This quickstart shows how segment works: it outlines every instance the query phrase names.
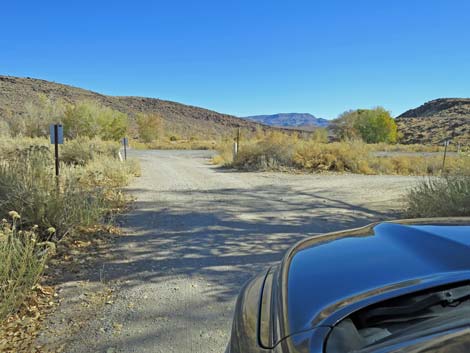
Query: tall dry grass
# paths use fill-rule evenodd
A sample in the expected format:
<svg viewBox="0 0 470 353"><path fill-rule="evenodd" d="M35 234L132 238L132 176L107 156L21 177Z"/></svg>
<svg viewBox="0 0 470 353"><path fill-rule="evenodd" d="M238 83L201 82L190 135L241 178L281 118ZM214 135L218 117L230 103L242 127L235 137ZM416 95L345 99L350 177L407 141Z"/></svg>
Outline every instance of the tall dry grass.
<svg viewBox="0 0 470 353"><path fill-rule="evenodd" d="M430 217L470 216L470 176L466 175L449 175L443 177L431 178L425 179L409 192L406 199L406 215L411 218Z"/></svg>
<svg viewBox="0 0 470 353"><path fill-rule="evenodd" d="M68 151L69 158L61 164L61 174L58 180L55 176L53 155L46 139L19 139L10 141L12 145L0 144L0 218L14 215L14 223L10 228L4 220L0 233L0 255L2 259L0 266L0 317L13 310L40 276L46 257L42 248L43 242L55 242L70 234L74 234L84 227L90 227L109 220L115 209L121 207L125 200L120 188L128 183L132 177L140 173L139 165L134 161L120 162L117 156L116 144L91 139L68 142L61 147L62 152ZM85 142L86 146L79 146Z"/></svg>
<svg viewBox="0 0 470 353"><path fill-rule="evenodd" d="M325 171L367 174L427 175L447 174L470 167L470 159L464 155L447 157L445 169L442 170L443 155L439 154L428 156L414 155L410 154L377 156L375 152L383 150L390 152L411 152L420 150L415 146L407 147L396 146L387 148L381 144L366 144L359 141L323 143L317 141L279 133L272 133L260 138L241 141L238 155L233 159L232 146L231 141L220 144L217 149L219 155L213 159L214 163L221 164L243 170L299 170L307 172L318 172ZM424 148L419 152L430 152L432 148Z"/></svg>
<svg viewBox="0 0 470 353"><path fill-rule="evenodd" d="M53 251L54 247L51 243L39 241L35 228L26 231L18 228L18 224L21 216L13 210L10 214L11 221L3 219L0 224L0 321L13 312L22 302L32 289L37 282L44 268L47 259Z"/></svg>

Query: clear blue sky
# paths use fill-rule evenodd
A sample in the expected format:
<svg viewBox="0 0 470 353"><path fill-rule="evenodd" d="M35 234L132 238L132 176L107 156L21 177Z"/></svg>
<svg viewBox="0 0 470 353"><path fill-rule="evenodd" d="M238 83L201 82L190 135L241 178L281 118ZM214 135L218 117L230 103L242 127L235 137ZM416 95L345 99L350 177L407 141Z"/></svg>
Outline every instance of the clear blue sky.
<svg viewBox="0 0 470 353"><path fill-rule="evenodd" d="M0 3L0 74L35 77L73 85L112 95L134 95L156 97L204 107L239 116L283 112L310 112L320 117L333 118L346 109L382 105L396 115L437 97L470 97L470 1L466 0L304 0L242 0L88 1L31 1L11 0Z"/></svg>

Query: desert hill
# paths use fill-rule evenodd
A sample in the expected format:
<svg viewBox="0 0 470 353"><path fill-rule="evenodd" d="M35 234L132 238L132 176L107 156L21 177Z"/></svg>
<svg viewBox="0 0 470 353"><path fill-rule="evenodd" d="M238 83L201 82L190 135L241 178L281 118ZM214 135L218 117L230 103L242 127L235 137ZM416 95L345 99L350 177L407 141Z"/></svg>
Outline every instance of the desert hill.
<svg viewBox="0 0 470 353"><path fill-rule="evenodd" d="M86 100L93 100L111 108L128 114L132 120L135 114L140 112L160 114L164 121L165 128L183 136L191 136L198 135L202 137L212 137L230 133L233 129L238 127L251 130L259 128L266 129L270 128L254 122L232 116L201 108L164 100L152 98L115 96L109 96L71 86L33 78L22 78L0 75L0 117L8 111L20 117L25 111L25 103L38 100L38 94L44 94L53 99L61 99L70 103Z"/></svg>
<svg viewBox="0 0 470 353"><path fill-rule="evenodd" d="M396 120L399 131L403 134L402 143L441 143L446 138L451 138L455 142L460 142L466 144L470 144L470 98L441 98L426 103L417 108L409 110L397 117Z"/></svg>

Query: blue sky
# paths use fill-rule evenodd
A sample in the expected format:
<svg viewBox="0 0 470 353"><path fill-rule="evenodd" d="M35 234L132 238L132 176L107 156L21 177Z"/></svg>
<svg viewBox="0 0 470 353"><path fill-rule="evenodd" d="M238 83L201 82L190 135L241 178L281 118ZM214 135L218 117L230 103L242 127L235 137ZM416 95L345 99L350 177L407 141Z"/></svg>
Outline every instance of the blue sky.
<svg viewBox="0 0 470 353"><path fill-rule="evenodd" d="M182 102L240 116L284 112L310 112L319 117L334 118L344 110L382 105L396 115L436 97L470 97L470 1L466 0L343 0L306 1L246 0L87 1L15 1L1 1L0 8L0 74L34 77L73 85L112 95L133 95L154 97Z"/></svg>

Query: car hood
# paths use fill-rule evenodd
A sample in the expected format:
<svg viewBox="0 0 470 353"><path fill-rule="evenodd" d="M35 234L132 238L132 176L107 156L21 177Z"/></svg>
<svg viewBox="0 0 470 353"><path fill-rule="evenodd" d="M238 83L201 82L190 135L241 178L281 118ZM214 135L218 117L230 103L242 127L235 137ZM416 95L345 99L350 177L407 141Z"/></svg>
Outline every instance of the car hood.
<svg viewBox="0 0 470 353"><path fill-rule="evenodd" d="M283 310L282 317L283 337L321 326L331 326L354 311L371 304L398 295L447 283L462 281L470 279L470 219L463 219L386 222L347 232L333 233L309 239L299 243L288 252L282 262L278 280L282 288L280 293Z"/></svg>

